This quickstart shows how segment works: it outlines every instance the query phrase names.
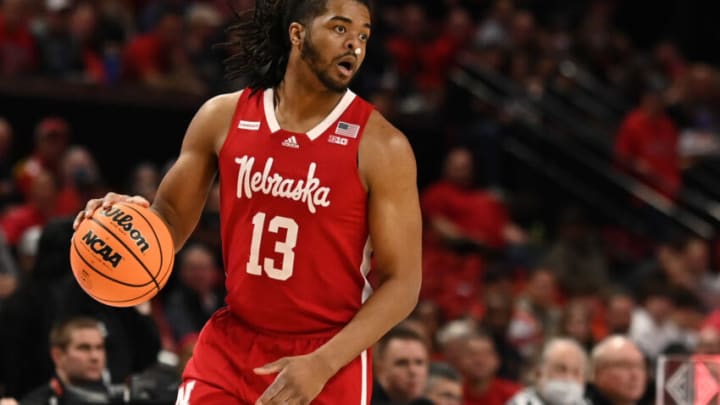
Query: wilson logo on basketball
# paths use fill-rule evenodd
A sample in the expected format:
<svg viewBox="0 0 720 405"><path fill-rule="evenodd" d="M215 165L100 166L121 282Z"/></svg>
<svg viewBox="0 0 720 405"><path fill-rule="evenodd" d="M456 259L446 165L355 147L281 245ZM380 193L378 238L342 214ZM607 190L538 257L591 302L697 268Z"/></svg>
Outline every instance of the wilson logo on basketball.
<svg viewBox="0 0 720 405"><path fill-rule="evenodd" d="M317 166L315 162L310 163L306 179L284 178L281 174L272 172L274 158L268 158L262 171L252 171L255 161L254 157L245 156L234 160L239 166L237 186L237 198L251 198L255 192L305 203L310 213L315 214L317 210L316 206L325 207L330 206L329 196L330 188L321 185L320 180L314 176Z"/></svg>
<svg viewBox="0 0 720 405"><path fill-rule="evenodd" d="M82 239L91 250L103 258L103 260L112 264L113 268L117 268L122 259L121 255L113 251L113 250L106 242L99 238L99 236L93 233L90 229L83 237Z"/></svg>
<svg viewBox="0 0 720 405"><path fill-rule="evenodd" d="M127 214L119 208L114 208L107 211L101 211L102 215L108 217L127 233L140 249L143 253L150 247L142 233L133 226L133 216Z"/></svg>

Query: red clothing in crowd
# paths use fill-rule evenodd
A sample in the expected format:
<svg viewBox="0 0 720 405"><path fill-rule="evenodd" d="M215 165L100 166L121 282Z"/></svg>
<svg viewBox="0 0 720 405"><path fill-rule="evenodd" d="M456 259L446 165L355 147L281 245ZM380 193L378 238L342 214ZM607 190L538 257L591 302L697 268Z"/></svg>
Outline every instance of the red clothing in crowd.
<svg viewBox="0 0 720 405"><path fill-rule="evenodd" d="M140 80L151 74L167 72L171 67L170 59L164 50L159 38L154 33L150 33L136 37L131 41L125 50L124 59L124 70L123 75L125 79L132 80Z"/></svg>
<svg viewBox="0 0 720 405"><path fill-rule="evenodd" d="M448 36L443 36L429 42L421 41L414 41L400 37L390 38L387 43L387 48L394 60L399 74L404 77L410 77L414 76L419 87L423 89L433 89L442 86L447 76L447 72L451 66L462 43Z"/></svg>
<svg viewBox="0 0 720 405"><path fill-rule="evenodd" d="M464 400L463 405L505 405L507 401L523 388L522 386L512 381L502 379L498 378L494 378L490 383L485 393L479 395L472 392L470 387L466 384L463 391Z"/></svg>
<svg viewBox="0 0 720 405"><path fill-rule="evenodd" d="M678 146L678 130L668 115L664 114L653 117L641 109L636 109L629 113L620 126L615 145L616 156L624 163L631 163L636 170L639 165L647 169L647 173L640 173L642 179L655 188L670 196L675 195L680 187L681 179Z"/></svg>
<svg viewBox="0 0 720 405"><path fill-rule="evenodd" d="M43 172L48 172L57 177L58 174L55 169L51 167L46 163L37 155L33 155L23 161L20 161L15 167L14 173L16 184L23 196L27 197L30 193L32 185L36 177L40 175Z"/></svg>
<svg viewBox="0 0 720 405"><path fill-rule="evenodd" d="M480 281L483 269L483 258L477 254L460 254L446 248L434 232L428 230L424 237L424 248L423 264L424 280L421 295L436 302L446 316L451 319L468 313L476 301L481 287ZM489 193L481 190L460 187L449 182L441 181L427 188L422 197L422 208L428 225L433 218L441 217L454 224L465 234L493 248L504 248L503 230L509 223L509 215L502 203Z"/></svg>
<svg viewBox="0 0 720 405"><path fill-rule="evenodd" d="M35 41L26 23L21 26L11 30L5 23L4 16L0 13L0 76L16 76L22 74L26 74L32 71L36 64Z"/></svg>
<svg viewBox="0 0 720 405"><path fill-rule="evenodd" d="M509 215L503 204L492 194L482 190L461 187L449 182L441 181L427 188L422 197L422 206L424 214L427 218L440 217L447 219L454 224L467 235L475 239L483 241L487 245L494 248L501 248L505 245L503 230L509 223Z"/></svg>

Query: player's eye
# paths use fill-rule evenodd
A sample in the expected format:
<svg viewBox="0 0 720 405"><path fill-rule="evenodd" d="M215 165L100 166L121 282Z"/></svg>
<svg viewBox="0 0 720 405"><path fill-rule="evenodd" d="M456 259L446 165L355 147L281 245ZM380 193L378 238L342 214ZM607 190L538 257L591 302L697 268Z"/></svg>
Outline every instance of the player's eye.
<svg viewBox="0 0 720 405"><path fill-rule="evenodd" d="M347 31L346 27L341 25L337 25L336 27L335 25L335 31L341 34L343 34L347 32Z"/></svg>
<svg viewBox="0 0 720 405"><path fill-rule="evenodd" d="M360 40L364 42L365 42L369 39L369 35L364 33L361 33L359 37Z"/></svg>

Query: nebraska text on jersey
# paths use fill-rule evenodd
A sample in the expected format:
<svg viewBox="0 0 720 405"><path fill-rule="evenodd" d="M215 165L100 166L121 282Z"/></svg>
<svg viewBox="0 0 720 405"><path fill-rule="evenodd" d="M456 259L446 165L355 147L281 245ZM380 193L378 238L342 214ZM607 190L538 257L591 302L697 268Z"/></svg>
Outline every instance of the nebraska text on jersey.
<svg viewBox="0 0 720 405"><path fill-rule="evenodd" d="M267 158L263 172L252 170L256 159L247 155L241 158L236 158L235 161L239 166L237 189L237 198L252 198L253 193L257 192L276 197L285 198L306 203L310 213L316 213L316 206L326 207L330 206L329 196L330 188L321 186L320 180L315 177L316 166L315 162L310 163L308 170L307 179L287 179L276 173L272 173L273 157Z"/></svg>

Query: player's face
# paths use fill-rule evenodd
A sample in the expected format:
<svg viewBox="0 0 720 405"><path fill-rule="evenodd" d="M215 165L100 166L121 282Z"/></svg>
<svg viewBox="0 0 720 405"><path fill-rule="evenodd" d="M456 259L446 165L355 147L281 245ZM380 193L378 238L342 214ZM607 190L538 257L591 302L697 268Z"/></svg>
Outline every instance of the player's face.
<svg viewBox="0 0 720 405"><path fill-rule="evenodd" d="M56 358L57 367L63 371L71 381L99 381L102 377L102 372L105 367L106 358L105 355L104 340L99 330L95 328L84 328L72 331L70 342L65 350L59 352Z"/></svg>
<svg viewBox="0 0 720 405"><path fill-rule="evenodd" d="M365 57L367 42L370 35L370 14L368 8L360 2L342 0L328 0L326 12L314 20L311 27L307 30L301 50L301 57L324 86L333 91L340 92L345 91L358 71Z"/></svg>

